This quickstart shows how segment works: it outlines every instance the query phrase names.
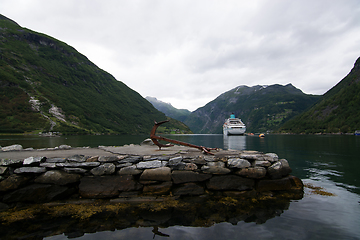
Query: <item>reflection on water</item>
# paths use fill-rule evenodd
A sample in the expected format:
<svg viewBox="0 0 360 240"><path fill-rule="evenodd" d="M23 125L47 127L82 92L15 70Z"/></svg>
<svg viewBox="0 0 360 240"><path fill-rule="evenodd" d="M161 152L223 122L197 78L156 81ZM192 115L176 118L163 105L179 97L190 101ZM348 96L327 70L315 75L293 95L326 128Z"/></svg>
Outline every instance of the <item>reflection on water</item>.
<svg viewBox="0 0 360 240"><path fill-rule="evenodd" d="M237 136L235 135L223 135L223 143L224 149L242 150L245 150L246 148L246 136L242 135Z"/></svg>
<svg viewBox="0 0 360 240"><path fill-rule="evenodd" d="M17 239L26 238L30 236L34 239L41 239L48 236L57 235L64 233L61 237L75 238L83 236L88 233L102 232L143 227L152 228L153 237L171 237L171 239L181 239L173 233L168 233L165 229L177 226L197 227L208 228L219 223L228 223L232 225L236 225L240 222L263 224L269 220L279 216L289 208L290 203L289 194L270 196L265 194L261 197L256 199L248 198L213 197L209 196L190 197L179 200L170 200L162 202L145 202L136 204L122 203L110 203L106 201L98 201L90 203L62 205L54 205L38 206L20 209L7 219L12 219L24 217L24 214L31 215L31 218L17 221L6 225L2 224L0 228L2 235L2 239ZM291 197L302 198L302 194L298 192ZM55 237L50 239L59 239Z"/></svg>

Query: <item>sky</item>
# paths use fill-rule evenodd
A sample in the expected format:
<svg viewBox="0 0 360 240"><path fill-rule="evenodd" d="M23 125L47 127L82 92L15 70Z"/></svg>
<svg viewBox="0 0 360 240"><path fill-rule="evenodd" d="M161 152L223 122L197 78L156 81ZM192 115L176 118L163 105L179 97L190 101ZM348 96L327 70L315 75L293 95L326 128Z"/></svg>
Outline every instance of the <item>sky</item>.
<svg viewBox="0 0 360 240"><path fill-rule="evenodd" d="M360 55L360 0L354 0L220 0L60 0L0 0L0 13L16 22L23 27L46 34L64 42L73 47L102 69L108 72L144 97L149 96L155 97L159 100L170 103L177 108L193 111L213 100L221 94L241 85L253 86L258 85L286 84L290 83L308 94L323 94L347 75Z"/></svg>

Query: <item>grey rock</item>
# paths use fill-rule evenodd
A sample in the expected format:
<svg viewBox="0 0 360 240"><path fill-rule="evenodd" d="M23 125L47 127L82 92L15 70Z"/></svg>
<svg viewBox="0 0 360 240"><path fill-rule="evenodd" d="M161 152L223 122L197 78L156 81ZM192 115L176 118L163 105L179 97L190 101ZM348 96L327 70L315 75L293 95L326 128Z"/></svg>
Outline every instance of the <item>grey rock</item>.
<svg viewBox="0 0 360 240"><path fill-rule="evenodd" d="M31 178L28 176L14 174L12 175L0 182L0 191L4 192L6 191L13 190L17 189L29 181Z"/></svg>
<svg viewBox="0 0 360 240"><path fill-rule="evenodd" d="M154 145L153 141L149 138L148 138L144 140L139 144L142 146L150 145L150 146Z"/></svg>
<svg viewBox="0 0 360 240"><path fill-rule="evenodd" d="M51 184L60 185L65 185L70 183L74 183L79 181L81 177L81 175L77 174L70 174L62 171L54 170L52 171L48 171L44 173L35 179L34 182L39 183Z"/></svg>
<svg viewBox="0 0 360 240"><path fill-rule="evenodd" d="M158 160L163 161L169 161L170 157L171 156L160 156L159 155Z"/></svg>
<svg viewBox="0 0 360 240"><path fill-rule="evenodd" d="M203 156L198 156L200 157L192 158L183 159L184 162L197 164L198 165L205 165L206 163L205 158L204 160Z"/></svg>
<svg viewBox="0 0 360 240"><path fill-rule="evenodd" d="M201 169L203 173L216 174L227 174L231 172L231 170L227 168L223 168L207 166L203 166Z"/></svg>
<svg viewBox="0 0 360 240"><path fill-rule="evenodd" d="M140 177L140 181L171 181L171 169L168 167L159 167L161 168L151 169L145 169L143 173L142 173Z"/></svg>
<svg viewBox="0 0 360 240"><path fill-rule="evenodd" d="M100 156L98 159L99 162L110 163L119 161L119 158L116 156Z"/></svg>
<svg viewBox="0 0 360 240"><path fill-rule="evenodd" d="M23 161L24 160L17 159L19 160L5 159L0 159L0 165L3 166L18 166L22 165Z"/></svg>
<svg viewBox="0 0 360 240"><path fill-rule="evenodd" d="M130 163L134 164L138 163L142 161L143 157L139 156L131 156L133 157L128 157L123 159L117 162L120 163Z"/></svg>
<svg viewBox="0 0 360 240"><path fill-rule="evenodd" d="M14 170L14 173L18 174L29 173L34 173L34 174L46 172L46 168L44 167L20 167L22 168L18 168Z"/></svg>
<svg viewBox="0 0 360 240"><path fill-rule="evenodd" d="M263 167L267 167L271 166L271 163L269 161L265 160L255 160L252 165L255 167L256 166Z"/></svg>
<svg viewBox="0 0 360 240"><path fill-rule="evenodd" d="M33 151L35 149L31 147L29 148L23 149L23 151Z"/></svg>
<svg viewBox="0 0 360 240"><path fill-rule="evenodd" d="M240 154L240 158L250 160L264 160L263 154L261 154L257 152L249 153L251 152L245 152Z"/></svg>
<svg viewBox="0 0 360 240"><path fill-rule="evenodd" d="M244 190L251 189L254 187L255 181L252 179L243 178L239 176L231 175L226 175L222 176L215 176L210 179L207 184L207 188L211 190Z"/></svg>
<svg viewBox="0 0 360 240"><path fill-rule="evenodd" d="M39 164L39 163L44 161L47 159L44 157L30 157L25 159L24 158L23 165L28 165Z"/></svg>
<svg viewBox="0 0 360 240"><path fill-rule="evenodd" d="M144 169L159 168L165 166L165 162L164 161L156 160L151 160L153 161L149 161L141 162L137 163L136 166L138 169Z"/></svg>
<svg viewBox="0 0 360 240"><path fill-rule="evenodd" d="M268 168L268 172L269 176L273 179L279 179L290 174L292 170L291 169L287 160L285 159L281 159L273 164Z"/></svg>
<svg viewBox="0 0 360 240"><path fill-rule="evenodd" d="M175 196L190 195L192 196L197 195L201 195L205 193L204 188L195 183L186 183L178 187L173 190L173 195Z"/></svg>
<svg viewBox="0 0 360 240"><path fill-rule="evenodd" d="M275 153L266 153L264 157L265 159L266 160L271 162L275 162L279 160L278 155Z"/></svg>
<svg viewBox="0 0 360 240"><path fill-rule="evenodd" d="M83 155L75 155L70 157L69 158L68 156L67 161L72 162L84 162L86 161L86 157Z"/></svg>
<svg viewBox="0 0 360 240"><path fill-rule="evenodd" d="M47 202L54 200L60 199L68 196L73 193L73 190L63 186L54 185L46 184L33 184L14 191L5 195L3 201L7 203L10 202L30 202L34 203Z"/></svg>
<svg viewBox="0 0 360 240"><path fill-rule="evenodd" d="M188 163L181 162L176 165L168 165L170 164L166 165L171 168L173 170L185 170L186 164Z"/></svg>
<svg viewBox="0 0 360 240"><path fill-rule="evenodd" d="M215 156L204 156L205 161L208 162L212 162L216 161L216 160Z"/></svg>
<svg viewBox="0 0 360 240"><path fill-rule="evenodd" d="M47 168L52 169L56 168L56 163L50 163L46 162L44 163L39 163L41 164L38 166L43 167Z"/></svg>
<svg viewBox="0 0 360 240"><path fill-rule="evenodd" d="M88 172L88 170L81 168L72 168L64 167L63 170L68 173L78 173L83 174L87 172Z"/></svg>
<svg viewBox="0 0 360 240"><path fill-rule="evenodd" d="M72 147L68 145L61 145L57 148L61 150L71 149Z"/></svg>
<svg viewBox="0 0 360 240"><path fill-rule="evenodd" d="M96 167L100 165L100 162L84 162L80 163L74 162L67 162L63 163L56 163L56 166L59 167L77 168L89 168Z"/></svg>
<svg viewBox="0 0 360 240"><path fill-rule="evenodd" d="M170 158L168 164L168 166L175 166L182 162L182 158L183 159L181 156L177 156L179 157Z"/></svg>
<svg viewBox="0 0 360 240"><path fill-rule="evenodd" d="M209 162L205 165L201 167L201 171L205 173L216 174L227 174L231 172L231 170L227 168L225 168L225 163L223 162L219 162L219 161L217 162Z"/></svg>
<svg viewBox="0 0 360 240"><path fill-rule="evenodd" d="M47 158L46 161L48 163L64 163L66 160L66 158Z"/></svg>
<svg viewBox="0 0 360 240"><path fill-rule="evenodd" d="M0 149L4 152L9 151L19 151L23 150L23 149L22 145L16 144L8 146L5 147L3 147Z"/></svg>
<svg viewBox="0 0 360 240"><path fill-rule="evenodd" d="M127 163L115 164L115 166L117 169L131 166L134 164L128 162Z"/></svg>
<svg viewBox="0 0 360 240"><path fill-rule="evenodd" d="M207 180L211 178L213 176L210 174L204 174L196 172L190 171L173 171L171 175L173 182L176 184L191 182L199 182Z"/></svg>
<svg viewBox="0 0 360 240"><path fill-rule="evenodd" d="M105 198L114 197L118 196L120 192L125 191L133 191L138 190L142 187L135 182L132 176L128 175L123 175L119 176L101 176L85 177L81 178L81 181L79 185L79 192L82 197L87 198Z"/></svg>
<svg viewBox="0 0 360 240"><path fill-rule="evenodd" d="M3 175L6 171L8 168L9 167L4 167L0 166L0 175Z"/></svg>
<svg viewBox="0 0 360 240"><path fill-rule="evenodd" d="M104 163L99 166L92 169L91 170L90 172L94 175L98 176L105 175L110 175L114 173L115 171L115 165L112 163Z"/></svg>
<svg viewBox="0 0 360 240"><path fill-rule="evenodd" d="M131 166L125 167L120 169L117 173L119 175L137 175L143 172L143 170L141 170L137 169L135 165L133 165Z"/></svg>
<svg viewBox="0 0 360 240"><path fill-rule="evenodd" d="M231 158L229 159L228 159L227 163L229 168L246 168L251 166L250 162L244 159L238 158Z"/></svg>
<svg viewBox="0 0 360 240"><path fill-rule="evenodd" d="M267 172L265 168L263 167L254 167L250 168L245 168L240 170L234 173L236 174L243 177L249 178L258 179L262 178L266 176L266 172Z"/></svg>

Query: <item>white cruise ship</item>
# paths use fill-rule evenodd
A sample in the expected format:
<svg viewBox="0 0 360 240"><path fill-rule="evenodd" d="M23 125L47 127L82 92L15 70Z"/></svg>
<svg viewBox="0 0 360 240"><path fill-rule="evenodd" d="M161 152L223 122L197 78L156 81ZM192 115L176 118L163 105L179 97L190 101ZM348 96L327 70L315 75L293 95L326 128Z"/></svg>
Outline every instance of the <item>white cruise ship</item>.
<svg viewBox="0 0 360 240"><path fill-rule="evenodd" d="M234 113L233 112L230 116L230 118L226 119L226 120L223 126L223 134L226 135L244 135L246 130L246 127L244 123L238 118L236 118Z"/></svg>

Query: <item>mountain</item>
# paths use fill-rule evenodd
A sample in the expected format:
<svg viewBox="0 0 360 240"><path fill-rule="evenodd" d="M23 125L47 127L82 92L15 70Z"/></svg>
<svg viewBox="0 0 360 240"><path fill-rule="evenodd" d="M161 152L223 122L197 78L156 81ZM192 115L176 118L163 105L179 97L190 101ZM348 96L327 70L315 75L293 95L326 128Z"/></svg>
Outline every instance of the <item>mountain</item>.
<svg viewBox="0 0 360 240"><path fill-rule="evenodd" d="M160 121L168 119L165 115L157 110L145 99L135 91L131 89L108 73L102 70L73 48L65 43L46 35L23 28L12 20L0 15L0 132L6 133L41 132L53 131L68 134L82 133L131 134L149 133L155 121ZM172 119L166 128L171 129L184 124Z"/></svg>
<svg viewBox="0 0 360 240"><path fill-rule="evenodd" d="M191 113L184 123L195 133L222 133L222 126L226 118L228 118L232 112L246 124L247 128L247 132L262 132L275 130L287 120L300 113L315 103L321 96L304 94L302 91L289 84L285 86L277 84L274 85L266 86L257 85L252 87L244 86L239 86L229 91L222 94L215 99L204 106Z"/></svg>
<svg viewBox="0 0 360 240"><path fill-rule="evenodd" d="M178 109L174 107L169 103L164 103L166 102L161 101L154 97L147 96L145 99L146 99L158 110L162 112L167 116L183 122L184 122L186 118L190 115L191 112L189 110L185 109Z"/></svg>
<svg viewBox="0 0 360 240"><path fill-rule="evenodd" d="M307 111L284 124L280 130L284 132L303 133L337 133L341 132L346 133L354 133L354 131L360 129L360 56L356 61L350 73L346 76L336 85L323 95L321 100Z"/></svg>

